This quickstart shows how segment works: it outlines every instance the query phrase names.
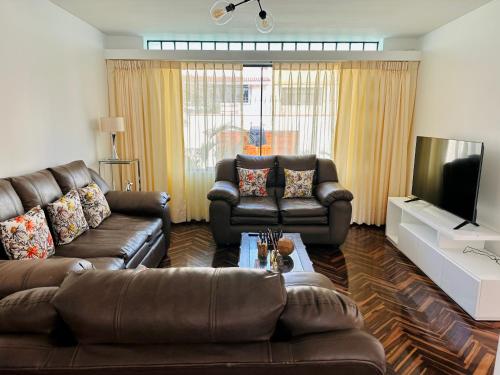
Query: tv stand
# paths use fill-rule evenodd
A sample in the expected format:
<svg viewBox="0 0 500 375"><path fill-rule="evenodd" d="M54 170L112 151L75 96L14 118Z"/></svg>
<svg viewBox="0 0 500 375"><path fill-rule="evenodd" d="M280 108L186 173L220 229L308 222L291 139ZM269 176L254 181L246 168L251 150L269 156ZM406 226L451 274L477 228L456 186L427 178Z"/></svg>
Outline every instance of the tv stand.
<svg viewBox="0 0 500 375"><path fill-rule="evenodd" d="M478 225L476 222L466 221L468 220L464 221L452 229L457 230L458 230L467 225L467 224L471 224L477 227L479 227L479 223Z"/></svg>
<svg viewBox="0 0 500 375"><path fill-rule="evenodd" d="M422 199L415 197L414 198L410 198L410 199L404 201L404 203L408 203L416 201L420 201Z"/></svg>
<svg viewBox="0 0 500 375"><path fill-rule="evenodd" d="M483 226L469 226L460 230L453 230L462 219L436 207L424 201L419 201L412 204L405 204L406 197L389 198L387 211L386 230L386 238L405 255L471 316L477 320L489 320L500 321L500 301L498 294L500 287L500 265L486 256L464 251L467 246L483 250L486 242L500 244L500 234Z"/></svg>

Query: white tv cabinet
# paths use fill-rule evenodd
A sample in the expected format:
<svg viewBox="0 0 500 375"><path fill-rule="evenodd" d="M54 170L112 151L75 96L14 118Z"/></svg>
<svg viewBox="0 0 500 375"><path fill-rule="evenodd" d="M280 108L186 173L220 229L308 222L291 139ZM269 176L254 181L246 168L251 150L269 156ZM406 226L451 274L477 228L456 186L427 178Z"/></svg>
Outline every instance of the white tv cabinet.
<svg viewBox="0 0 500 375"><path fill-rule="evenodd" d="M476 320L500 320L500 265L486 256L477 254L472 252L464 253L464 249L468 246L478 249L483 249L486 241L500 241L500 234L483 227L476 227L470 224L458 230L452 229L463 220L424 201L405 203L406 198L396 197L391 197L388 202L386 226L386 235L388 239L392 243L425 273L444 291L468 313Z"/></svg>

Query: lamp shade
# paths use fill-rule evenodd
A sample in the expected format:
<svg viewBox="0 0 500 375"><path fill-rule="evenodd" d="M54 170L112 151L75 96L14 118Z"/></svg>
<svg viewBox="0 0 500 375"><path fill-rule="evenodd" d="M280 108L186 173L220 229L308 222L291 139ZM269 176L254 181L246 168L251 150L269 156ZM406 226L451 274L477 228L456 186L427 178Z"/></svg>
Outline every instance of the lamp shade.
<svg viewBox="0 0 500 375"><path fill-rule="evenodd" d="M119 132L123 132L125 131L125 127L124 118L122 117L104 117L100 119L100 129L102 132L115 133Z"/></svg>

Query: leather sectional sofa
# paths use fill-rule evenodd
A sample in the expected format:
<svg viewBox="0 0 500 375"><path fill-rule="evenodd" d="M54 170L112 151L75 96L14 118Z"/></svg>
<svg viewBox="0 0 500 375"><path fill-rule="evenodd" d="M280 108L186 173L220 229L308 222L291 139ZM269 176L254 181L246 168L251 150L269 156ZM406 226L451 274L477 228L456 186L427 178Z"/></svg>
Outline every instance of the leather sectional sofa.
<svg viewBox="0 0 500 375"><path fill-rule="evenodd" d="M148 267L157 267L166 255L170 237L170 220L168 204L169 198L166 193L146 192L129 192L111 191L105 181L95 172L87 167L83 161L76 161L68 164L43 170L22 176L0 179L0 221L17 216L38 205L43 208L72 189L85 186L92 182L96 182L104 193L113 213L98 228L89 230L69 244L56 247L54 256L45 260L9 260L0 242L0 284L9 283L18 283L27 286L58 286L68 271L91 268L113 270L127 268L134 268L142 264Z"/></svg>
<svg viewBox="0 0 500 375"><path fill-rule="evenodd" d="M298 156L260 156L237 155L236 159L224 159L217 164L215 184L208 194L210 205L210 224L215 241L219 245L239 244L241 233L265 230L269 228L282 229L287 232L299 232L305 244L325 244L339 246L344 242L350 225L352 209L351 202L353 195L339 184L336 167L332 160L318 158L314 155ZM239 197L237 167L249 169L271 168L267 182L268 197ZM285 185L284 168L294 170L315 170L312 198L282 198Z"/></svg>
<svg viewBox="0 0 500 375"><path fill-rule="evenodd" d="M385 372L385 357L383 347L373 336L362 330L363 320L355 304L347 297L335 292L331 283L326 277L315 273L292 273L285 276L260 270L195 268L122 270L117 271L91 270L70 273L60 286L20 290L0 300L0 374L184 374L239 374L295 374L379 375ZM0 282L0 293L5 294L4 284Z"/></svg>

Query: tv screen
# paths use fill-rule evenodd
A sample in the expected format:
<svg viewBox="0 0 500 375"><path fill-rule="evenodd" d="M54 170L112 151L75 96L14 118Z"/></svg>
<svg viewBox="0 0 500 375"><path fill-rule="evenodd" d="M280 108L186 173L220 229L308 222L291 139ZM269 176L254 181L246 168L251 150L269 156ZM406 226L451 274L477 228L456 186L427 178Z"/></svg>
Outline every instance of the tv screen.
<svg viewBox="0 0 500 375"><path fill-rule="evenodd" d="M443 209L473 223L476 221L476 207L484 148L483 143L444 139L418 136L417 138L413 176L412 195Z"/></svg>

